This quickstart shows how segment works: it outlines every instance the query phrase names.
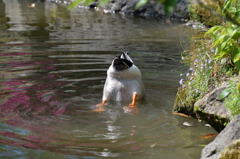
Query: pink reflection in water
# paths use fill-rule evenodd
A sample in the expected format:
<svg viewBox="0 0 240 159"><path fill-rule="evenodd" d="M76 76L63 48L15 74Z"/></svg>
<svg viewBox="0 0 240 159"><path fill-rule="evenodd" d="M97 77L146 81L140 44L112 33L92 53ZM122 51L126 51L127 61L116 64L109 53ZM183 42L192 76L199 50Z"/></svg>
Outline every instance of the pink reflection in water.
<svg viewBox="0 0 240 159"><path fill-rule="evenodd" d="M50 92L45 90L47 89L51 90L54 87L56 91L56 88L60 87L66 83L64 82L60 82L54 81L48 84L48 85L41 83L31 85L33 86L25 87L16 87L16 86L20 85L24 85L28 83L29 82L17 82L17 80L14 80L6 82L6 86L5 90L14 90L10 92L8 92L9 97L5 97L8 98L1 106L2 113L7 112L18 112L23 111L23 113L29 112L28 113L34 112L32 113L37 114L48 112L47 113L53 112L51 113L54 114L59 115L63 113L65 109L63 108L67 106L67 104L57 100L51 100L54 96L50 94L51 95L45 95L45 94ZM52 75L47 75L44 80L49 81L55 77ZM16 89L19 91L14 91ZM50 101L47 103L45 102Z"/></svg>
<svg viewBox="0 0 240 159"><path fill-rule="evenodd" d="M42 68L43 70L56 69L56 66L51 65L55 62L52 60L48 60L44 61L30 61L14 62L10 62L4 63L2 64L8 66L4 68L15 68L20 67L33 66L35 67L39 65L43 65L43 66ZM10 55L8 56L13 56L11 55ZM46 65L48 66L44 66L44 65ZM29 54L28 52L27 54Z"/></svg>
<svg viewBox="0 0 240 159"><path fill-rule="evenodd" d="M17 53L13 52L15 53L0 53L0 56L12 56L25 55L29 55L31 53Z"/></svg>
<svg viewBox="0 0 240 159"><path fill-rule="evenodd" d="M75 135L79 135L78 132L74 133L70 130L67 122L63 119L61 117L65 115L70 104L64 101L63 99L68 97L68 93L59 93L57 89L69 83L57 81L58 75L48 74L44 75L34 75L36 79L22 78L16 78L0 83L4 85L2 93L0 92L3 98L0 108L0 117L7 125L12 126L13 131L7 130L0 130L0 143L11 146L45 150L70 154L85 154L85 151L74 151L82 148L80 147L85 147L91 151L92 147L97 150L105 148L109 144L114 148L114 143L104 144L106 143L98 143L98 141L92 141L89 144L89 139L72 137ZM39 62L35 62L29 61L25 62L5 63L8 66L5 68L11 68L41 65L47 65L42 67L47 70L56 68L56 66L48 65L55 62L49 59L49 61ZM79 119L90 125L95 122L102 122L97 119ZM20 128L29 131L25 133L19 133L13 128ZM68 148L72 146L76 148Z"/></svg>
<svg viewBox="0 0 240 159"><path fill-rule="evenodd" d="M1 97L0 114L1 120L5 123L14 127L19 128L30 130L34 134L23 134L19 135L18 133L0 130L0 135L8 138L0 138L0 143L12 146L33 148L36 149L47 149L37 144L41 143L51 143L52 138L56 137L56 134L48 130L49 125L43 125L37 122L33 122L41 117L41 121L45 121L46 123L51 122L47 116L58 116L64 114L68 105L68 103L61 101L68 94L63 94L57 93L57 89L62 86L66 84L66 82L58 82L55 75L48 74L43 76L34 76L38 79L28 78L16 78L0 82L1 89L0 93ZM57 67L52 65L55 61L51 60L39 61L41 62L36 61L12 62L4 63L5 68L21 68L21 67L43 65L42 69L47 70L54 69ZM30 53L3 53L5 54L0 54L0 56L27 55ZM37 134L42 134L43 136L35 135ZM13 73L17 75L17 71ZM62 122L58 120L56 123ZM11 70L6 70L11 73ZM5 75L8 77L8 74ZM4 75L4 71L2 74Z"/></svg>

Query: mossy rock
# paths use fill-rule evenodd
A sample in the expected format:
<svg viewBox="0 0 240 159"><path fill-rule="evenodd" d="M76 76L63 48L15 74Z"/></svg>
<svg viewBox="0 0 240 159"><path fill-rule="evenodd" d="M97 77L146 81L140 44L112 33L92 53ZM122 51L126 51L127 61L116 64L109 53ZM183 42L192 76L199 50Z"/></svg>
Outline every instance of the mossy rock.
<svg viewBox="0 0 240 159"><path fill-rule="evenodd" d="M240 119L240 115L238 115L234 117L230 122L216 137L213 141L203 148L201 155L201 159L220 159L218 158L225 159L239 159L236 154L240 154L239 152L240 134L240 125L239 123Z"/></svg>
<svg viewBox="0 0 240 159"><path fill-rule="evenodd" d="M197 118L205 121L209 123L216 131L220 132L230 120L232 117L229 110L226 107L224 103L224 99L220 99L219 97L221 92L228 87L228 83L226 82L221 85L221 86L216 88L207 94L201 99L197 101L194 105L194 111L196 114Z"/></svg>
<svg viewBox="0 0 240 159"><path fill-rule="evenodd" d="M192 3L190 10L192 18L193 19L199 21L204 24L208 26L220 25L223 21L220 17L215 14L217 11L221 10L219 4L218 6L218 1L214 0L210 0L208 1L203 3L205 7L197 3L193 2ZM212 11L208 10L211 9Z"/></svg>
<svg viewBox="0 0 240 159"><path fill-rule="evenodd" d="M190 116L195 117L201 120L208 122L215 130L219 132L224 129L225 125L230 121L232 117L229 110L226 107L224 103L224 99L220 99L219 96L222 91L228 87L228 82L223 82L221 86L216 88L208 93L204 95L204 97L197 101L195 101L199 98L191 97L189 94L187 89L182 87L180 87L176 96L174 105L173 110L173 112L183 113Z"/></svg>
<svg viewBox="0 0 240 159"><path fill-rule="evenodd" d="M211 114L201 111L196 111L196 117L201 120L204 121L205 121L211 125L217 132L221 132L225 127L226 124L229 123L230 120L216 115L215 114Z"/></svg>
<svg viewBox="0 0 240 159"><path fill-rule="evenodd" d="M220 158L218 159L239 159L240 157L240 139L238 140L233 141L230 145L229 145L225 148L221 154Z"/></svg>
<svg viewBox="0 0 240 159"><path fill-rule="evenodd" d="M182 113L193 117L196 117L194 112L193 109L194 107L193 106L195 102L195 100L193 98L189 100L186 100L187 96L187 93L185 89L181 88L179 89L174 102L173 111L174 112Z"/></svg>

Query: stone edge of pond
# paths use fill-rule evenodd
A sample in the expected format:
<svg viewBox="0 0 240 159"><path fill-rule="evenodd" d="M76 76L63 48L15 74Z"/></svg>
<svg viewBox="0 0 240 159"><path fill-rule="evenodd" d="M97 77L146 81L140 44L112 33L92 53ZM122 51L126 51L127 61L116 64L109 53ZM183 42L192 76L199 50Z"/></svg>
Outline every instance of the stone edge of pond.
<svg viewBox="0 0 240 159"><path fill-rule="evenodd" d="M158 17L165 18L164 7L164 5L155 1L151 1L147 4L143 6L136 10L134 8L138 0L114 0L116 1L111 1L103 6L103 9L107 12L118 12L128 14L133 14L148 17ZM170 18L174 19L181 20L189 19L188 5L191 3L186 0L177 0L177 3L172 14L171 14Z"/></svg>
<svg viewBox="0 0 240 159"><path fill-rule="evenodd" d="M235 156L239 154L238 158L240 155L239 149L240 141L240 126L239 122L240 118L240 115L237 115L234 119L230 112L226 107L224 103L225 98L221 99L219 97L221 92L230 86L229 81L239 81L239 77L234 77L222 82L220 86L219 86L207 93L200 99L196 101L189 101L185 103L180 99L186 97L186 92L180 88L178 91L175 100L173 108L173 113L182 113L197 119L200 120L205 121L211 125L216 131L220 132L213 142L209 143L202 151L202 159L221 158ZM230 148L231 152L228 151Z"/></svg>
<svg viewBox="0 0 240 159"><path fill-rule="evenodd" d="M99 0L94 1L96 2L92 2L85 8L92 8L96 9L96 8L100 9L104 13L108 14L115 13L119 13L127 15L136 15L146 17L153 17L166 18L166 16L164 10L164 5L155 1L151 1L147 4L143 6L136 10L134 8L138 0L113 0L105 4L101 7L99 5ZM188 5L191 3L187 0L177 0L177 2L173 12L170 16L170 19L173 20L188 21L190 18L190 14L188 10ZM61 3L67 5L74 1L72 0L63 0L60 2L56 0L49 0L53 3ZM83 7L83 5L79 4L78 7Z"/></svg>
<svg viewBox="0 0 240 159"><path fill-rule="evenodd" d="M229 85L228 81L224 81L219 87L217 87L208 93L202 98L195 102L196 101L191 101L187 103L183 104L182 103L180 97L181 99L181 93L183 96L185 92L181 90L177 92L177 96L176 96L173 108L173 112L183 113L195 118L205 121L211 125L215 130L219 132L224 129L225 125L230 122L230 121L232 117L229 110L226 107L224 103L224 99L220 99L219 97L221 92L229 86Z"/></svg>
<svg viewBox="0 0 240 159"><path fill-rule="evenodd" d="M239 123L240 119L240 115L237 115L221 132L216 138L203 149L201 155L201 159L233 159L237 158L236 159L240 157L240 148L239 150L240 144L240 128Z"/></svg>

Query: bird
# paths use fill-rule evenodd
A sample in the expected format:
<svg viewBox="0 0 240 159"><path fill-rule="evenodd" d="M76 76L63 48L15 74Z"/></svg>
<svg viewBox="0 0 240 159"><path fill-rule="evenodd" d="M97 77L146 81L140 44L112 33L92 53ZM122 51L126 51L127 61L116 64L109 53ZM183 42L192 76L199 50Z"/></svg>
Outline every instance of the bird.
<svg viewBox="0 0 240 159"><path fill-rule="evenodd" d="M124 107L125 112L126 111L131 111L132 109L136 109L136 101L140 101L145 99L145 88L142 81L142 76L140 71L138 67L135 65L130 57L128 52L124 52L120 55L117 55L113 60L110 66L107 71L107 77L104 86L103 91L102 102L98 105L97 106L101 108L103 105L109 101L114 101L121 102L130 101L132 102L128 106Z"/></svg>

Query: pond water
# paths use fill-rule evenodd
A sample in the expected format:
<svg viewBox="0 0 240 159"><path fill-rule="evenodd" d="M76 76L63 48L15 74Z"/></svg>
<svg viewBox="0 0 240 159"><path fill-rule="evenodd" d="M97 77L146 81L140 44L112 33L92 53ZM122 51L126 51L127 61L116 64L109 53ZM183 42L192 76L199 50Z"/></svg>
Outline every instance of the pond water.
<svg viewBox="0 0 240 159"><path fill-rule="evenodd" d="M217 132L213 129L204 125L207 123L200 123L196 119L173 115L171 113L180 77L179 72L183 70L183 66L180 62L182 49L181 42L187 47L186 38L190 35L189 28L185 28L183 24L176 22L167 25L163 20L128 16L117 14L104 14L100 11L77 8L69 12L64 5L48 1L44 2L29 0L0 0L0 143L0 158L58 158L71 158L98 159L107 157L114 158L133 158L194 159L199 158L202 147L214 139L199 139L203 135ZM147 94L146 101L136 104L140 112L134 116L123 112L123 108L129 103L108 103L104 112L94 112L95 105L101 102L102 92L107 70L113 58L122 51L129 51L134 62L141 70ZM184 122L188 122L194 126L188 127L183 125ZM29 7L28 4L35 2L35 7Z"/></svg>

